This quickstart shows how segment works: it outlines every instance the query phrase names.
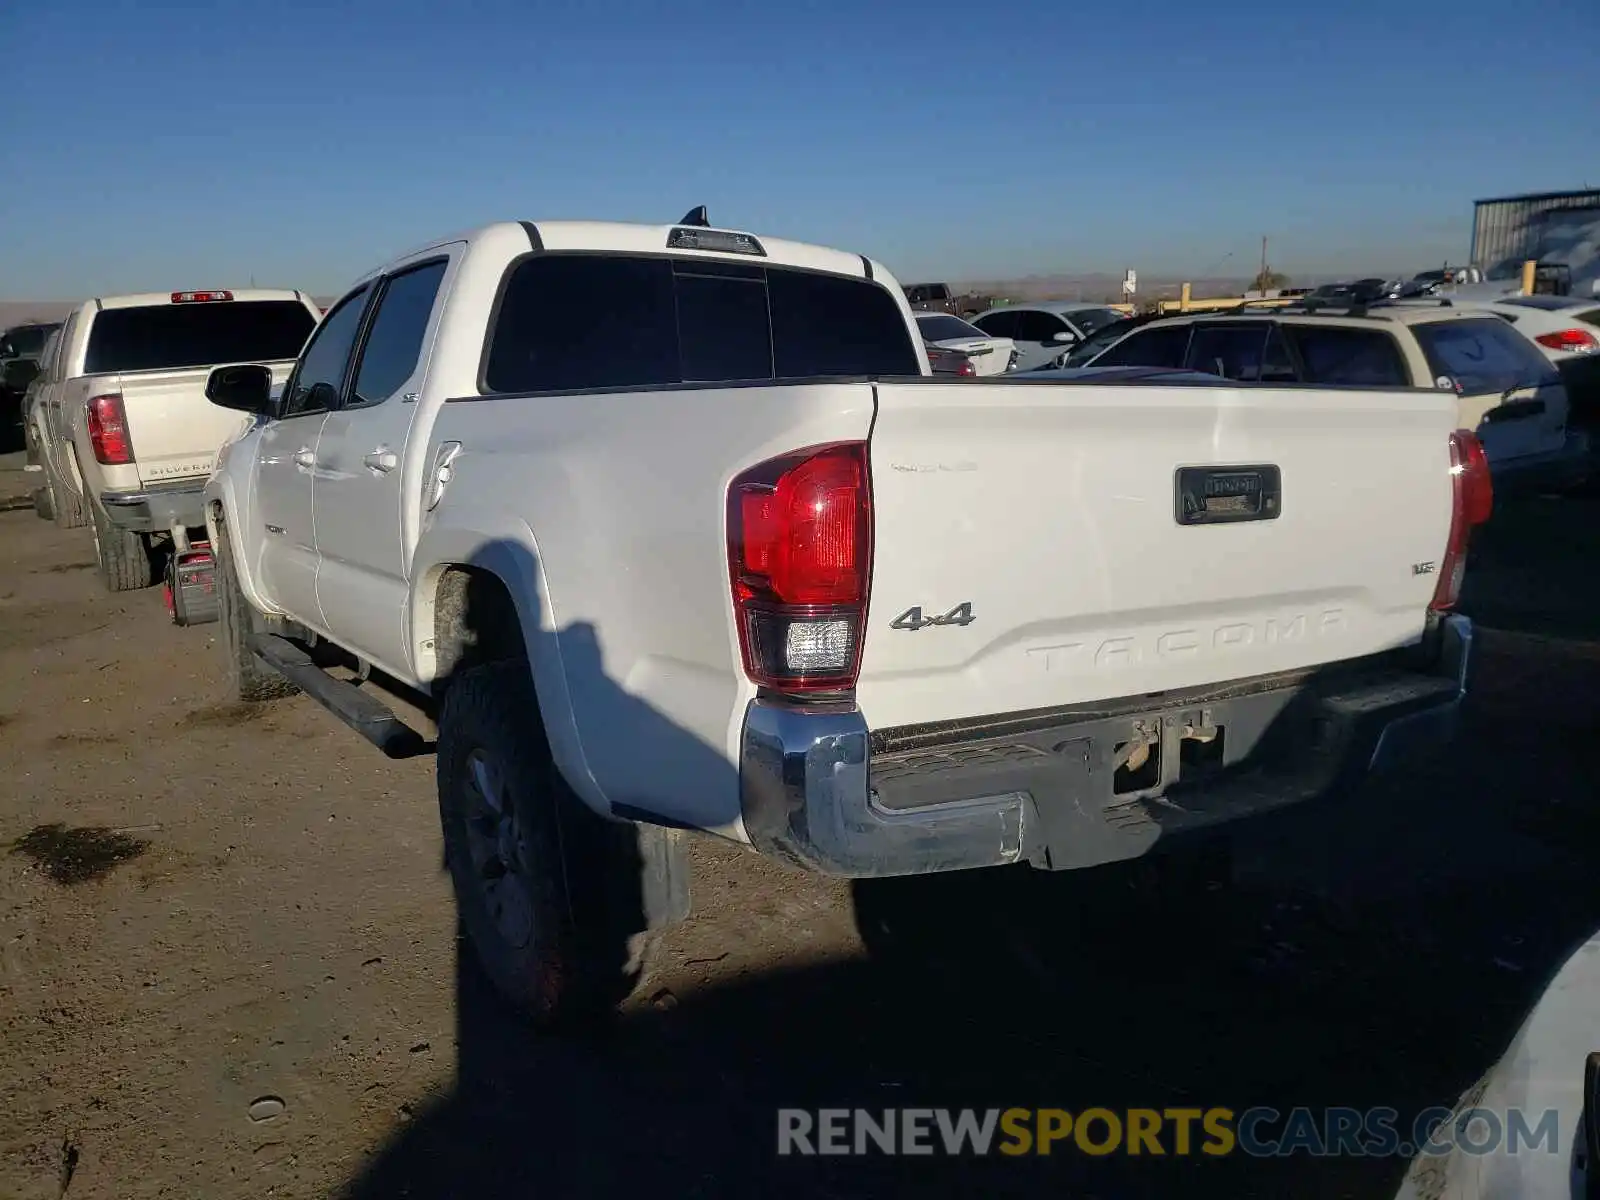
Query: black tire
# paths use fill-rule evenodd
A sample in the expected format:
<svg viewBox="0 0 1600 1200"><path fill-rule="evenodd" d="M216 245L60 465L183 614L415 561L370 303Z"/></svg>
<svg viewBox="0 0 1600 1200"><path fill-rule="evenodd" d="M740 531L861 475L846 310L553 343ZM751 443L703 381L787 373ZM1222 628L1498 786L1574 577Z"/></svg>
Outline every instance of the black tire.
<svg viewBox="0 0 1600 1200"><path fill-rule="evenodd" d="M121 529L111 524L97 508L93 508L91 514L100 577L107 590L113 593L138 590L149 587L153 577L150 548L146 536L133 531Z"/></svg>
<svg viewBox="0 0 1600 1200"><path fill-rule="evenodd" d="M293 683L256 657L251 646L252 636L262 629L264 622L240 588L225 525L219 520L212 550L214 562L214 581L218 607L217 643L222 651L230 695L238 701L251 703L267 701L296 694L299 690Z"/></svg>
<svg viewBox="0 0 1600 1200"><path fill-rule="evenodd" d="M540 1029L568 1027L604 1017L643 980L660 935L645 930L642 914L620 884L639 877L641 828L599 818L571 793L554 765L538 722L536 698L526 662L510 659L464 670L447 688L439 719L436 771L446 856L463 925L485 973L502 996Z"/></svg>
<svg viewBox="0 0 1600 1200"><path fill-rule="evenodd" d="M42 486L33 491L32 500L35 513L41 519L47 521L54 521L54 508L49 488Z"/></svg>
<svg viewBox="0 0 1600 1200"><path fill-rule="evenodd" d="M82 500L76 496L65 486L46 460L44 468L54 521L59 528L66 529L80 528L88 524L88 515Z"/></svg>

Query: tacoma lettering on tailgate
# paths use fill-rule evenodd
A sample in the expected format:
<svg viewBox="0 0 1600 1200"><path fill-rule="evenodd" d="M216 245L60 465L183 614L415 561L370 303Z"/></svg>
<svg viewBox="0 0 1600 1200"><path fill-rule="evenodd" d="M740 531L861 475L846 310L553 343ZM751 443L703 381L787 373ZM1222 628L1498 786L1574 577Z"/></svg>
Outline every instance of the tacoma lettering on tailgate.
<svg viewBox="0 0 1600 1200"><path fill-rule="evenodd" d="M1160 660L1186 659L1206 654L1217 656L1254 647L1342 635L1346 624L1343 609L1333 608L1310 614L1302 613L1247 622L1235 622L1105 638L1095 642L1084 641L1029 648L1026 653L1045 671L1133 666L1149 658Z"/></svg>

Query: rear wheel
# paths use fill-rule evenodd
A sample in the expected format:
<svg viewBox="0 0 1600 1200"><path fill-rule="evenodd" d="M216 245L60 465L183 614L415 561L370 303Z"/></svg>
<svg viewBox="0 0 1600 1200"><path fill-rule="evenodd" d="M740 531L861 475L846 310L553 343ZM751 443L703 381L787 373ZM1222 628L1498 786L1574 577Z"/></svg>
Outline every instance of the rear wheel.
<svg viewBox="0 0 1600 1200"><path fill-rule="evenodd" d="M138 590L148 587L152 581L152 568L149 542L145 535L113 526L97 507L91 513L99 573L108 591L115 592Z"/></svg>
<svg viewBox="0 0 1600 1200"><path fill-rule="evenodd" d="M64 529L80 528L88 523L88 517L82 500L63 484L46 459L43 464L53 517L57 527Z"/></svg>
<svg viewBox="0 0 1600 1200"><path fill-rule="evenodd" d="M537 704L526 662L509 659L464 670L447 689L439 719L437 782L446 853L461 919L484 970L498 991L539 1027L548 1028L603 1016L641 982L659 939L629 907L621 882L639 877L642 839L652 831L599 818L571 793L552 761L538 722Z"/></svg>
<svg viewBox="0 0 1600 1200"><path fill-rule="evenodd" d="M230 694L241 702L260 702L295 694L299 689L283 676L257 658L251 645L254 635L262 629L264 622L240 589L226 528L219 518L212 550L214 559L214 582L218 612L217 642L223 653Z"/></svg>

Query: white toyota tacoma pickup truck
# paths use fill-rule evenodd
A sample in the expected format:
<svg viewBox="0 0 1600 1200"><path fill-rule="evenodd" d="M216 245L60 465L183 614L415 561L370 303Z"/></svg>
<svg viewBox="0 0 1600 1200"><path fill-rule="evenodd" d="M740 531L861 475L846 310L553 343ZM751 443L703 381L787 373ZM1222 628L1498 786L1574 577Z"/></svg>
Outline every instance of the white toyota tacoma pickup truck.
<svg viewBox="0 0 1600 1200"><path fill-rule="evenodd" d="M1447 737L1467 682L1471 624L1453 613L1471 527L1487 517L1491 495L1481 446L1454 428L1455 397L1432 390L1280 388L1132 371L1111 382L931 378L907 301L882 265L852 254L705 226L702 211L671 227L552 221L498 224L421 248L368 275L331 307L276 398L268 369L240 365L213 373L208 395L257 419L224 449L205 491L229 677L244 700L303 688L391 754L427 748L370 689L324 670L307 646L325 640L435 713L438 798L461 915L490 977L539 1021L609 1003L634 980L651 931L688 910L680 830L705 830L816 871L861 878L1016 864L1058 871L1141 856L1165 836L1312 798Z"/></svg>

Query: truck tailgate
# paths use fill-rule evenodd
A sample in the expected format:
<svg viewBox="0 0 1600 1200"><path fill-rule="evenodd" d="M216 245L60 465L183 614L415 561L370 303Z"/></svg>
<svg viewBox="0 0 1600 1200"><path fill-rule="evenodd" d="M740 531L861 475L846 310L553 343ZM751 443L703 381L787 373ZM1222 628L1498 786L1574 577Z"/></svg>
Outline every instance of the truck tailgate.
<svg viewBox="0 0 1600 1200"><path fill-rule="evenodd" d="M869 723L877 729L1135 696L1352 659L1412 642L1421 634L1448 536L1452 498L1448 438L1455 425L1455 397L1443 392L1127 385L1009 380L880 383L870 448L875 528L870 607L857 698ZM1254 480L1270 493L1272 471L1276 467L1282 497L1262 519L1181 523L1180 469L1189 491L1211 487L1210 511L1225 515L1257 504Z"/></svg>
<svg viewBox="0 0 1600 1200"><path fill-rule="evenodd" d="M118 391L122 396L136 466L143 484L210 475L220 445L250 421L247 415L211 404L205 397L205 389L212 367L122 373L103 377L106 384L93 392ZM293 362L269 363L275 386L281 386L292 368Z"/></svg>

